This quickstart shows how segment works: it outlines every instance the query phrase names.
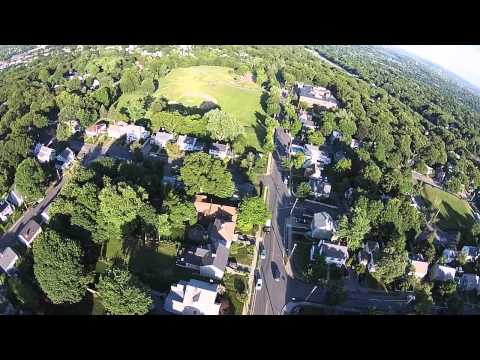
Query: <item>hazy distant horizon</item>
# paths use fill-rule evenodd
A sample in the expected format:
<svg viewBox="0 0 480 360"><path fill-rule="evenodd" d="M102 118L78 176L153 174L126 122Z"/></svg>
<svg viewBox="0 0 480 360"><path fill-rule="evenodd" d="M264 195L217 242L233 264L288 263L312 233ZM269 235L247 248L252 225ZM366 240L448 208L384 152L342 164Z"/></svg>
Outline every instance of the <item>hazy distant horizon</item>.
<svg viewBox="0 0 480 360"><path fill-rule="evenodd" d="M474 45L392 45L388 47L399 48L405 50L441 66L469 82L480 88L480 46Z"/></svg>

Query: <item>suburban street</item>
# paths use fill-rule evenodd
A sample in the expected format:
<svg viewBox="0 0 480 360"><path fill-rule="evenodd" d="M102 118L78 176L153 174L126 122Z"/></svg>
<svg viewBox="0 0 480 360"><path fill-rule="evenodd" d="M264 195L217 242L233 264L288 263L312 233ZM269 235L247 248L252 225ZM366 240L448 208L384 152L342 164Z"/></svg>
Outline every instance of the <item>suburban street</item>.
<svg viewBox="0 0 480 360"><path fill-rule="evenodd" d="M284 262L285 249L291 249L293 245L288 238L286 223L295 200L289 193L287 187L283 182L280 168L281 157L286 155L286 150L290 139L281 128L276 130L276 150L273 155L270 175L263 177L264 184L269 187L268 206L272 213L272 230L264 236L264 246L267 253L266 260L260 260L259 270L263 281L263 286L261 290L254 292L252 300L252 315L281 315L286 304L293 301L302 301L306 299L313 303L322 303L325 295L325 290L294 278L289 264L286 269ZM398 294L387 294L377 291L372 291L359 286L355 278L345 281L345 289L348 293L346 302L341 307L361 309L374 308L384 311L400 312L405 309L408 293ZM274 281L272 273L272 261L277 265L281 273L280 282Z"/></svg>
<svg viewBox="0 0 480 360"><path fill-rule="evenodd" d="M40 215L55 199L60 192L67 178L63 177L62 178L49 187L43 200L33 208L29 208L10 228L0 239L0 248L4 248L15 243L17 234L31 219L37 219ZM88 165L94 160L101 156L106 156L122 160L131 160L133 157L132 153L127 149L119 145L113 145L100 148L97 145L84 143L76 140L72 140L69 145L70 148L77 153L77 158L82 159L83 164Z"/></svg>

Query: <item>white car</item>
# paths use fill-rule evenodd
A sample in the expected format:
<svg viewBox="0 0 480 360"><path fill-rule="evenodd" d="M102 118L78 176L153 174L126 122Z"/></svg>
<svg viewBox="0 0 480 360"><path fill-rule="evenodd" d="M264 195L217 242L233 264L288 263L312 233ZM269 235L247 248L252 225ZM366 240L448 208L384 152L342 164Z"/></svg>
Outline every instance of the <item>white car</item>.
<svg viewBox="0 0 480 360"><path fill-rule="evenodd" d="M263 283L263 279L259 278L258 277L256 284L256 290L261 290L262 288Z"/></svg>

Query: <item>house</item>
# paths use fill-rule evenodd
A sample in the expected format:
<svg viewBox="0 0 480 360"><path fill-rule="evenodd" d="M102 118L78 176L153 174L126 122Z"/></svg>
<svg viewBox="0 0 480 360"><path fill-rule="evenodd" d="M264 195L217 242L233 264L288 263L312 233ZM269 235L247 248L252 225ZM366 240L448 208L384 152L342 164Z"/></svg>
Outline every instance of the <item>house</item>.
<svg viewBox="0 0 480 360"><path fill-rule="evenodd" d="M360 141L356 139L352 138L350 145L350 148L355 149L359 148L361 145L361 141Z"/></svg>
<svg viewBox="0 0 480 360"><path fill-rule="evenodd" d="M64 170L68 169L73 162L75 158L75 154L74 153L71 149L67 147L56 157L56 167L59 169Z"/></svg>
<svg viewBox="0 0 480 360"><path fill-rule="evenodd" d="M146 139L149 135L150 133L142 126L130 124L126 126L126 139L128 143L130 143L141 140L142 139Z"/></svg>
<svg viewBox="0 0 480 360"><path fill-rule="evenodd" d="M308 113L308 112L304 110L300 110L298 114L298 117L300 121L302 124L302 128L305 130L315 130L316 128L315 124L312 119L312 115Z"/></svg>
<svg viewBox="0 0 480 360"><path fill-rule="evenodd" d="M311 188L313 195L317 198L322 198L320 197L328 198L330 197L331 191L331 184L322 179L314 178L316 177L311 177L309 180L309 184Z"/></svg>
<svg viewBox="0 0 480 360"><path fill-rule="evenodd" d="M446 264L450 264L451 262L455 261L457 254L458 253L454 250L450 249L444 249L442 256Z"/></svg>
<svg viewBox="0 0 480 360"><path fill-rule="evenodd" d="M108 137L116 139L120 138L125 135L127 134L127 128L128 124L122 121L118 121L113 124L108 126L107 133Z"/></svg>
<svg viewBox="0 0 480 360"><path fill-rule="evenodd" d="M160 147L161 148L165 148L166 144L174 138L173 134L172 134L165 132L157 132L155 135L155 137L153 139L154 144Z"/></svg>
<svg viewBox="0 0 480 360"><path fill-rule="evenodd" d="M199 142L197 138L184 135L180 135L177 139L177 146L178 144L180 150L183 151L202 151L204 146L204 145Z"/></svg>
<svg viewBox="0 0 480 360"><path fill-rule="evenodd" d="M9 274L14 268L15 264L19 257L18 256L10 247L6 247L1 253L0 251L0 266L5 273Z"/></svg>
<svg viewBox="0 0 480 360"><path fill-rule="evenodd" d="M334 225L333 220L330 214L326 212L319 212L314 214L314 216L310 226L311 226L311 236L316 239L330 239L332 236L335 229Z"/></svg>
<svg viewBox="0 0 480 360"><path fill-rule="evenodd" d="M209 154L213 156L217 157L223 160L224 159L228 156L229 156L229 145L227 144L228 145L217 143L213 143L210 148L209 150Z"/></svg>
<svg viewBox="0 0 480 360"><path fill-rule="evenodd" d="M2 222L6 222L8 218L12 213L13 215L14 210L10 203L6 201L1 201L0 204L0 219Z"/></svg>
<svg viewBox="0 0 480 360"><path fill-rule="evenodd" d="M479 292L480 288L480 278L478 275L469 273L465 273L460 277L459 284L459 288L464 291L478 290L476 291Z"/></svg>
<svg viewBox="0 0 480 360"><path fill-rule="evenodd" d="M428 266L429 266L428 262L415 260L411 260L411 264L413 268L413 271L409 272L409 275L414 275L416 278L421 279L425 277L427 275L428 271Z"/></svg>
<svg viewBox="0 0 480 360"><path fill-rule="evenodd" d="M237 209L234 207L212 203L206 201L206 196L197 195L195 199L194 205L196 209L199 222L204 224L208 224L208 237L211 242L206 248L199 247L184 251L181 255L177 265L199 271L201 275L216 280L222 280L228 261L231 243L237 238L235 231L237 215Z"/></svg>
<svg viewBox="0 0 480 360"><path fill-rule="evenodd" d="M56 153L54 149L50 148L39 143L35 147L34 151L34 155L40 163L45 163L49 162L55 158Z"/></svg>
<svg viewBox="0 0 480 360"><path fill-rule="evenodd" d="M308 163L309 165L313 164L328 165L331 163L331 159L329 155L324 151L319 149L319 147L314 145L309 144L305 144L304 151L305 155L308 159Z"/></svg>
<svg viewBox="0 0 480 360"><path fill-rule="evenodd" d="M380 248L378 242L368 241L363 245L363 249L358 253L358 257L359 263L367 267L369 272L373 273L376 270L375 265L379 252Z"/></svg>
<svg viewBox="0 0 480 360"><path fill-rule="evenodd" d="M19 194L12 190L9 194L7 200L8 202L16 207L21 207L24 201L23 198Z"/></svg>
<svg viewBox="0 0 480 360"><path fill-rule="evenodd" d="M445 282L450 281L454 281L456 273L456 269L451 267L444 266L437 264L436 264L432 267L430 276L431 280Z"/></svg>
<svg viewBox="0 0 480 360"><path fill-rule="evenodd" d="M85 130L85 134L90 137L94 137L99 135L102 134L107 133L107 125L103 123L99 124L94 124L89 127Z"/></svg>
<svg viewBox="0 0 480 360"><path fill-rule="evenodd" d="M479 248L475 246L463 246L463 248L461 250L462 253L465 254L467 263L468 262L472 262L476 260L479 256Z"/></svg>
<svg viewBox="0 0 480 360"><path fill-rule="evenodd" d="M444 168L440 167L438 169L437 167L436 174L434 180L440 184L442 184L445 179L446 175L446 172L442 169Z"/></svg>
<svg viewBox="0 0 480 360"><path fill-rule="evenodd" d="M189 282L181 281L177 284L172 285L169 295L166 297L164 305L164 310L174 314L185 315L219 315L220 303L216 303L218 288L218 284L212 284L197 280L191 279Z"/></svg>
<svg viewBox="0 0 480 360"><path fill-rule="evenodd" d="M18 239L28 247L30 247L34 239L42 232L42 228L41 227L35 220L31 219L22 229L19 233L18 235Z"/></svg>
<svg viewBox="0 0 480 360"><path fill-rule="evenodd" d="M346 246L338 245L320 240L318 245L313 245L310 254L310 258L313 262L316 256L323 256L327 264L332 264L338 267L344 266L346 261L348 258L348 250Z"/></svg>
<svg viewBox="0 0 480 360"><path fill-rule="evenodd" d="M333 108L337 108L338 104L335 98L331 94L330 90L322 87L317 87L310 85L305 85L301 83L297 83L295 90L299 104L301 102L306 103L309 107L313 107L315 104L321 107L324 107L328 109Z"/></svg>

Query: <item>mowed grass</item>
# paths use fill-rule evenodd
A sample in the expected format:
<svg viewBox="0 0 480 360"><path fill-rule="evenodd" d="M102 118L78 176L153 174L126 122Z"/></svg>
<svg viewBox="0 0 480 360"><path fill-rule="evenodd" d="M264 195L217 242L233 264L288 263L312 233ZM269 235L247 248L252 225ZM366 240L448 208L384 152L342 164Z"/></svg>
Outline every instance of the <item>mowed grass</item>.
<svg viewBox="0 0 480 360"><path fill-rule="evenodd" d="M421 195L426 201L428 203L432 204L435 208L440 210L439 219L439 227L445 230L458 230L467 229L472 226L474 219L472 215L472 210L469 204L465 201L458 198L457 197L439 189L428 185L424 185Z"/></svg>
<svg viewBox="0 0 480 360"><path fill-rule="evenodd" d="M263 113L260 101L262 90L257 84L235 80L229 68L213 66L195 66L184 68L175 68L160 82L159 89L155 92L155 97L164 96L170 101L181 103L186 106L199 106L205 101L215 102L225 111L236 117L245 127L246 144L260 149L265 132L263 127L258 123L256 113Z"/></svg>

